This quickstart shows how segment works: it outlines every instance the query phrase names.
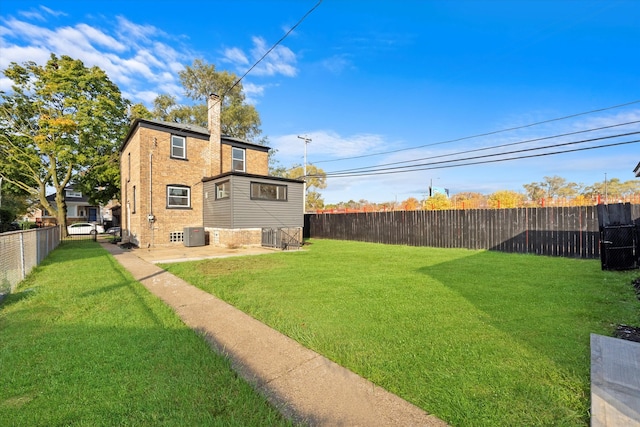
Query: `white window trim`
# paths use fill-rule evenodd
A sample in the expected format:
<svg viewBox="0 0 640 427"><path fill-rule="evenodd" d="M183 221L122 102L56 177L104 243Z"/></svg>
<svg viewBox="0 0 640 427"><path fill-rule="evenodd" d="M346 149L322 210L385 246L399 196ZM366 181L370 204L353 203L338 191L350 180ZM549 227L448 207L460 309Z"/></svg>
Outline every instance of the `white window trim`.
<svg viewBox="0 0 640 427"><path fill-rule="evenodd" d="M186 138L182 136L176 135L171 135L171 158L182 159L186 159L187 155L186 150L187 150L186 143ZM181 148L183 153L182 156L175 155L174 148ZM177 139L181 139L182 141L182 147L177 146L179 145L174 145L174 138Z"/></svg>
<svg viewBox="0 0 640 427"><path fill-rule="evenodd" d="M168 185L167 187L166 200L166 204L167 208L181 209L191 208L191 202L190 195L191 191L190 187L186 186L176 185ZM179 205L171 204L170 201L171 197L177 197L184 198L181 196L170 196L170 191L173 189L178 189L187 191L186 199L188 204L184 205Z"/></svg>
<svg viewBox="0 0 640 427"><path fill-rule="evenodd" d="M237 172L245 172L246 168L246 153L245 149L236 147L232 147L232 163L231 167L232 171ZM235 162L237 161L242 161L242 169L236 169L235 166ZM242 154L242 158L241 159L237 157L236 158L236 153L240 153Z"/></svg>
<svg viewBox="0 0 640 427"><path fill-rule="evenodd" d="M216 194L216 200L229 198L230 196L230 180L224 180L226 181L219 182L215 184ZM223 191L223 186L226 187L226 191Z"/></svg>

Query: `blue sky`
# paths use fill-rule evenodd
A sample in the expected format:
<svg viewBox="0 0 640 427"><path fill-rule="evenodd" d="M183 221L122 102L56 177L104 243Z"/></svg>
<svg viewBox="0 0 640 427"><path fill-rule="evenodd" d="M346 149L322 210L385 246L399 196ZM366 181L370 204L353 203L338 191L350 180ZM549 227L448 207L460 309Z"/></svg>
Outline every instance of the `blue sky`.
<svg viewBox="0 0 640 427"><path fill-rule="evenodd" d="M499 162L434 169L433 162L483 155L497 155L461 163L504 158L504 151L529 150L505 156L515 157L639 140L638 134L563 146L558 144L640 131L640 105L640 73L640 2L635 0L607 1L554 0L518 1L403 1L325 0L242 81L248 99L260 112L263 132L283 166L304 162L304 141L297 136L312 138L307 147L307 160L328 172L383 166L372 174L329 177L322 193L326 203L363 199L380 202L424 197L431 182L454 193L469 191L488 193L500 190L524 191L522 185L555 175L589 185L607 178L634 179L633 170L640 160L640 143ZM150 104L161 92L184 100L177 72L197 58L241 76L315 5L318 0L278 1L109 1L17 1L0 3L0 70L12 62L35 61L44 65L51 52L84 60L85 65L102 67L130 101ZM394 169L418 158L422 169L399 173ZM530 142L526 141L613 125L622 126ZM8 81L0 77L0 90L10 90ZM628 105L587 114L579 114L624 104ZM517 127L509 132L491 132Z"/></svg>

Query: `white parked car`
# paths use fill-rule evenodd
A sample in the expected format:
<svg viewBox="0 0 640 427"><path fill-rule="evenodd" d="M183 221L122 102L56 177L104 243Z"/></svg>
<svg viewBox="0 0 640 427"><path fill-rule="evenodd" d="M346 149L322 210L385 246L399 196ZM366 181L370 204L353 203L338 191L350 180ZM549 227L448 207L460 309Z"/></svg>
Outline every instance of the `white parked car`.
<svg viewBox="0 0 640 427"><path fill-rule="evenodd" d="M67 229L69 235L82 235L99 234L103 234L105 231L103 226L95 224L87 223L75 223L68 226Z"/></svg>

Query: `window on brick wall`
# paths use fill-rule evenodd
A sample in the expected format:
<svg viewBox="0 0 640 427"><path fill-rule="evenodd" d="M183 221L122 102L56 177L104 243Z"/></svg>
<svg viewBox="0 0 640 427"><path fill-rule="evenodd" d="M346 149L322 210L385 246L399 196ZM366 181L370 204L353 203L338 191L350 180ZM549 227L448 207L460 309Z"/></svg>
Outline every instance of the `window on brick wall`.
<svg viewBox="0 0 640 427"><path fill-rule="evenodd" d="M167 188L167 208L190 208L190 187L184 186L173 185L169 185Z"/></svg>
<svg viewBox="0 0 640 427"><path fill-rule="evenodd" d="M171 135L171 157L179 159L186 159L186 141L185 137L175 135Z"/></svg>
<svg viewBox="0 0 640 427"><path fill-rule="evenodd" d="M239 172L245 172L245 150L241 148L232 147L232 171Z"/></svg>

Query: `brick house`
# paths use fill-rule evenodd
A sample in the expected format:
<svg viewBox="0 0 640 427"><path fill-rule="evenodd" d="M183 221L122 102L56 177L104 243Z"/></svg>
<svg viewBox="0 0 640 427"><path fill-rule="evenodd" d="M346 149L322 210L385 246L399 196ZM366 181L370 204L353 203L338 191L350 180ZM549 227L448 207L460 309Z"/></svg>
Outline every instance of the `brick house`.
<svg viewBox="0 0 640 427"><path fill-rule="evenodd" d="M137 119L133 122L120 150L121 192L122 210L120 219L123 238L140 247L161 246L183 243L185 227L203 227L208 234L212 245L261 245L263 229L281 229L301 237L303 222L303 181L268 176L268 147L220 134L220 99L212 94L208 103L208 129L199 126L144 119Z"/></svg>

